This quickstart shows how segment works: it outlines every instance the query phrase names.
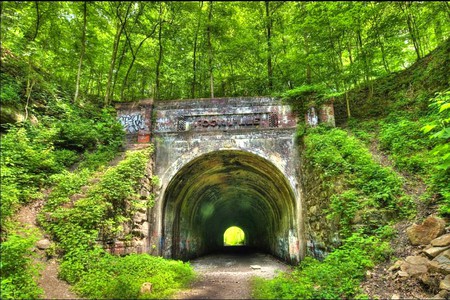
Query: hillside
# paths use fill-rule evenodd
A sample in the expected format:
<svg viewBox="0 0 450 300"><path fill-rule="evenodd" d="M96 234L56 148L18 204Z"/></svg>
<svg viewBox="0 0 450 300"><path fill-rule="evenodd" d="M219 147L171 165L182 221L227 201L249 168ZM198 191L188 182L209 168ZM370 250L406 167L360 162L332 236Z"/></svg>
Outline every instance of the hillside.
<svg viewBox="0 0 450 300"><path fill-rule="evenodd" d="M411 115L422 115L428 113L429 99L435 96L435 93L447 90L450 85L450 38L423 58L417 61L407 69L389 74L372 81L369 86L363 85L337 97L336 96L335 107L336 121L338 125L346 123L347 117L346 99L348 99L350 106L350 112L352 117L359 120L364 120L376 118L384 118L391 113L397 111L402 111Z"/></svg>

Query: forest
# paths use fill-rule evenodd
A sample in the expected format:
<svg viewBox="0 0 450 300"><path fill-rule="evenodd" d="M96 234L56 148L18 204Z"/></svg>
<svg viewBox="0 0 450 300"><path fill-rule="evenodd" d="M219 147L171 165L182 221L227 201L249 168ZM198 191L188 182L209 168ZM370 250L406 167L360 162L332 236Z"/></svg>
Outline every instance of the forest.
<svg viewBox="0 0 450 300"><path fill-rule="evenodd" d="M166 298L195 279L194 272L188 264L143 254L118 257L107 254L96 242L101 235L119 235L123 230L122 225L138 210L137 193L145 176L145 159L154 149L125 154L119 164L111 164L123 151L124 133L116 118L114 104L145 99L160 100L254 96L281 97L301 116L310 100L335 99L337 129L308 128L300 121L298 125L298 139L307 162L322 172L323 181L342 174L343 190L333 186L328 217L338 219L343 245L323 261L309 258L290 276L281 276L271 281L255 281L255 298L366 298L360 287L367 270L382 262L393 260L396 253L389 244L395 236L393 225L402 220L422 221L426 212L450 219L450 96L449 83L450 5L445 1L128 1L1 1L1 38L0 95L1 103L1 293L3 299L24 299L45 297L37 282L42 270L36 262L35 244L43 234L53 241L44 255L58 259L60 266L59 278L70 284L77 295L86 298ZM351 222L365 206L396 216L383 223L370 225L365 232L355 232ZM21 209L34 203L41 204L36 227L28 228L16 219ZM156 285L152 295L139 295L141 280L150 280ZM388 166L377 163L370 154L372 150L389 160ZM419 184L425 186L419 193L412 193L404 187ZM145 260L147 266L134 274L133 268ZM157 184L159 178L150 178L150 184ZM146 205L150 208L154 204L151 197Z"/></svg>

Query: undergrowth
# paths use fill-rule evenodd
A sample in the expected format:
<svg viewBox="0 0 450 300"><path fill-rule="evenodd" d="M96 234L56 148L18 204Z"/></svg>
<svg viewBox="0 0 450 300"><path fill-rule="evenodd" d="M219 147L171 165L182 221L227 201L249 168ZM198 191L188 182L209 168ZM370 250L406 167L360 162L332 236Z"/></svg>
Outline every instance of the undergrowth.
<svg viewBox="0 0 450 300"><path fill-rule="evenodd" d="M429 100L429 109L421 114L397 111L391 113L384 119L360 120L352 119L348 124L348 128L353 134L367 143L374 143L379 145L379 150L388 156L396 170L413 178L418 178L427 184L427 191L421 199L429 205L438 205L438 210L441 216L450 218L450 188L448 184L450 176L450 90L438 94Z"/></svg>
<svg viewBox="0 0 450 300"><path fill-rule="evenodd" d="M193 278L193 272L189 265L179 261L167 260L145 254L133 254L122 257L114 256L106 252L101 245L119 238L131 239L131 236L125 236L124 224L131 224L133 215L138 211L153 206L153 198L144 199L139 193L144 187L142 181L147 163L153 148L151 147L144 150L127 152L125 158L115 166L95 172L84 169L76 173L54 176L55 187L50 195L47 203L39 216L40 223L53 236L59 247L58 251L63 255L60 274L61 278L74 285L74 290L83 297L94 298L117 298L124 299L147 298L166 298ZM153 289L152 294L140 294L141 285L146 282L152 283ZM85 189L84 193L79 192L81 187ZM74 202L73 195L79 195Z"/></svg>
<svg viewBox="0 0 450 300"><path fill-rule="evenodd" d="M366 270L374 266L377 262L385 260L391 253L388 242L376 236L370 236L357 232L346 239L342 247L337 249L331 253L322 261L309 257L305 258L297 268L291 273L281 273L272 280L265 280L261 278L257 278L253 279L253 297L257 299L334 299L367 298L361 291L359 287L359 283L365 276ZM382 231L389 230L389 228L383 229Z"/></svg>
<svg viewBox="0 0 450 300"><path fill-rule="evenodd" d="M350 135L342 129L319 126L317 128L299 129L303 138L305 162L320 173L323 181L330 186L333 191L326 214L327 219L336 221L342 245L327 255L323 261L308 257L302 261L292 274L281 274L273 280L256 279L254 283L254 297L261 299L306 299L365 298L359 286L365 275L367 269L372 268L376 263L387 259L391 254L389 239L393 236L392 220L409 217L413 213L414 207L411 198L406 195L402 189L402 180L395 172L374 162L368 148L357 138ZM338 187L333 184L339 180L341 183Z"/></svg>

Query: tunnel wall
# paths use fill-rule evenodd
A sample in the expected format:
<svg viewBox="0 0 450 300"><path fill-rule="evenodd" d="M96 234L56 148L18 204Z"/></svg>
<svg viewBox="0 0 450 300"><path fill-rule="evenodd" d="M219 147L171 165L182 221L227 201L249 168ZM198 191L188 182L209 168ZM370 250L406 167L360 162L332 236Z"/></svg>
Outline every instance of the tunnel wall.
<svg viewBox="0 0 450 300"><path fill-rule="evenodd" d="M182 213L177 211L177 203L170 209L172 185L181 177L189 179L189 171L186 167L202 161L208 154L213 156L221 151L241 155L270 168L271 172L279 174L285 190L291 193L291 210L289 217L293 222L278 231L276 238L262 237L271 240L266 243L269 252L289 262L296 263L304 256L306 248L301 193L299 182L299 160L294 141L296 126L296 120L289 107L274 98L261 97L257 98L230 98L185 100L154 103L152 141L155 145L154 165L154 174L160 178L160 185L156 192L156 203L149 213L150 229L149 245L153 251L165 257L187 259L203 254L205 250L205 237L198 236L196 232L185 228L187 223L179 219ZM258 174L257 169L247 174ZM178 237L172 236L175 231ZM178 231L174 230L178 225Z"/></svg>

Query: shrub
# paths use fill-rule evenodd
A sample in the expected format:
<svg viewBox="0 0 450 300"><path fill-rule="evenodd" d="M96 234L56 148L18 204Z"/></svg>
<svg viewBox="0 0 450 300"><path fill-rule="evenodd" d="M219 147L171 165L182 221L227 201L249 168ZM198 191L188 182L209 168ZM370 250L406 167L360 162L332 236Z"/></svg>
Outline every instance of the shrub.
<svg viewBox="0 0 450 300"><path fill-rule="evenodd" d="M24 235L15 233L11 233L6 241L2 242L0 248L2 255L0 266L1 274L1 291L2 299L35 299L41 297L43 292L41 288L36 284L35 279L37 278L40 267L33 262L33 254L32 249L37 239L35 234L31 232L28 232Z"/></svg>
<svg viewBox="0 0 450 300"><path fill-rule="evenodd" d="M364 277L367 269L373 267L375 263L383 260L391 254L389 244L376 237L364 235L360 233L353 233L344 243L342 247L338 248L325 258L322 262L310 257L305 258L297 268L290 274L282 273L272 280L268 280L260 279L254 280L254 297L258 299L321 299L354 298L361 295L359 284Z"/></svg>
<svg viewBox="0 0 450 300"><path fill-rule="evenodd" d="M75 286L75 290L83 296L91 298L122 299L127 299L148 298L157 299L166 298L178 289L187 284L194 278L194 274L189 264L179 261L169 260L144 254L131 254L124 257L118 257L106 254L91 269L88 273L84 274ZM140 295L140 287L145 282L152 283L152 293L147 295Z"/></svg>

